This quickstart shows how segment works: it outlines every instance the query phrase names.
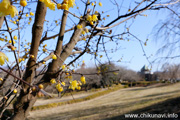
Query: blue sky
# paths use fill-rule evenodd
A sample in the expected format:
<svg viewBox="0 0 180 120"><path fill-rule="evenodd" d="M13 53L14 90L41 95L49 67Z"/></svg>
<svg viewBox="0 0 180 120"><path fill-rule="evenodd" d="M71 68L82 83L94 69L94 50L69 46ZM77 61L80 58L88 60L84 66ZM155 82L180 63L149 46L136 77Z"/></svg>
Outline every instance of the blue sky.
<svg viewBox="0 0 180 120"><path fill-rule="evenodd" d="M148 11L144 12L141 16L137 16L134 20L130 20L114 28L113 31L114 34L121 33L125 30L124 25L127 24L127 26L132 23L133 23L129 29L132 34L133 34L141 40L145 42L148 37L149 41L147 42L147 46L143 46L147 56L151 56L150 61L158 57L156 53L161 44L155 42L154 37L152 34L154 26L161 20L165 19L168 14L169 13L165 10L161 11ZM123 66L125 66L130 69L137 71L141 69L143 65L150 65L145 57L139 42L137 40L133 39L129 39L129 41L125 40L120 42L120 47L121 45L122 49L109 55L112 59L112 61L117 61L122 58L122 62L115 62L115 64ZM96 10L100 12L104 11L104 14L102 14L102 17L105 17L106 15L110 15L110 17L106 17L104 24L106 24L112 20L113 19L117 17L117 11L116 6L114 6L108 1L110 0L97 0L97 4L100 1L104 5L101 7L97 6L95 10ZM51 28L50 26L51 22L54 26L55 24L55 20L61 19L62 10L60 10L52 11L48 9L48 10L46 18L49 22L48 25L49 27L45 26L44 29ZM127 13L129 8L133 9L135 5L134 0L124 0L123 4L121 4L120 14L124 14ZM24 34L21 36L21 40L23 41L27 40L27 42L30 42L31 38L31 32L32 22L29 27L27 24L25 31L20 31ZM91 55L85 55L79 59L79 63L81 64L84 59L85 62L87 67L91 67L95 65L94 60L93 60ZM80 0L76 0L76 5L74 8L70 8L70 12L75 13L76 13L76 15L80 16L81 11L83 11L84 7ZM55 40L53 39L50 40L45 42L50 50L54 50L57 38ZM71 20L68 18L67 26L66 29L70 28L74 24L71 19L73 19L77 25L78 19L70 15ZM58 25L53 31L48 33L48 36L58 33L59 29ZM72 32L65 34L65 41L69 41L69 37L72 33ZM102 52L98 54L104 56L101 60L103 62L107 62L107 60L105 56ZM34 4L27 6L32 9L31 10L31 11L35 11L35 4ZM106 46L106 48L114 46L114 43L109 42ZM153 63L153 67L152 70L155 71L157 70L157 65ZM12 54L8 54L8 56L12 58ZM13 24L11 24L12 28L15 27ZM27 18L23 20L28 22ZM14 35L18 34L16 32L12 34ZM68 63L69 59L64 63ZM143 16L146 13L147 17ZM26 9L26 13L28 10L30 9ZM106 42L109 39L105 39ZM79 7L79 9L75 8ZM46 55L42 56L43 57Z"/></svg>

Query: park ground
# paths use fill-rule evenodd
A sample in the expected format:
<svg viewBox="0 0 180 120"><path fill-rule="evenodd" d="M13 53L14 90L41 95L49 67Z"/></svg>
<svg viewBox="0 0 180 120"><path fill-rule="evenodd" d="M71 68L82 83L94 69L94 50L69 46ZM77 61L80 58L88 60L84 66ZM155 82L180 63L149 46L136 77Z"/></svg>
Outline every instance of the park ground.
<svg viewBox="0 0 180 120"><path fill-rule="evenodd" d="M180 112L180 103L177 101L180 101L180 83L174 83L176 84L162 85L153 85L145 87L140 87L126 88L120 89L110 93L97 97L93 99L81 102L59 106L51 108L36 110L31 111L28 118L30 120L86 120L98 120L102 119L113 120L125 119L123 114L130 113L139 113L137 114L144 113L172 113L179 114ZM71 97L73 96L66 96L61 99L57 98L44 100L40 99L36 102L35 106L42 105L54 102L67 101L73 98ZM90 93L85 93L79 94L74 96L75 99L82 98L89 95L93 94L94 92ZM174 120L176 119L171 119Z"/></svg>

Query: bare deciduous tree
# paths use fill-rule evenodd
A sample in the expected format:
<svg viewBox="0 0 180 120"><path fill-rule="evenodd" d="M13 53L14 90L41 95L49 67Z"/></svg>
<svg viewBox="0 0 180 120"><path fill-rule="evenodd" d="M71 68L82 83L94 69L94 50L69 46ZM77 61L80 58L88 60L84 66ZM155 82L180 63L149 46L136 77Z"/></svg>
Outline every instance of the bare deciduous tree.
<svg viewBox="0 0 180 120"><path fill-rule="evenodd" d="M121 39L125 36L131 36L129 28L121 33L113 33L113 29L123 23L129 20L133 20L147 10L156 10L168 5L175 4L180 1L168 1L164 2L156 0L141 0L140 2L132 1L133 6L127 7L127 12L121 12L123 1L110 0L111 5L107 8L115 10L113 6L117 6L117 16L106 23L100 20L100 15L95 11L98 6L102 6L102 2L98 3L88 0L76 0L76 2L81 4L83 10L79 11L74 14L69 8L74 6L75 0L64 0L60 3L59 1L51 0L28 1L28 7L26 0L21 0L16 3L16 1L4 0L0 3L1 8L0 11L1 15L0 22L0 34L1 39L8 43L1 47L1 64L4 64L4 60L7 59L3 52L9 49L11 50L15 60L15 62L7 62L8 70L0 67L6 74L0 85L2 87L9 76L13 76L15 79L12 85L0 102L0 117L1 117L9 104L11 104L12 100L17 97L17 99L14 105L14 111L10 117L13 120L25 120L29 112L36 101L39 91L43 94L50 95L42 89L47 87L50 82L53 83L57 82L59 92L63 89L60 85L63 84L62 79L62 74L72 74L75 72L69 67L74 63L83 55L86 53L92 54L97 61L98 52L104 52L109 62L110 60L108 54L107 45L109 40L114 42L117 46ZM60 21L55 20L56 24L52 24L52 26L46 26L49 21L45 19L47 12L47 7L54 11L56 5L58 9L61 9L62 15L57 12L56 15L61 15L59 17ZM29 15L34 16L31 10L36 6L34 21L28 36L32 36L29 50L24 45L25 40L23 37L23 31L32 21L32 17L28 17ZM56 48L48 48L42 43L48 40L50 40L55 43ZM68 76L71 81L69 85L71 89L77 88L77 82ZM40 71L37 75L37 69L41 67L43 64L48 64ZM55 34L51 32L56 28L54 27L59 27L59 31ZM73 24L67 29L68 24L67 20L71 20ZM12 74L15 69L19 73L16 75ZM18 39L18 45L15 45L14 40ZM43 76L38 81L37 77L41 75ZM82 82L85 82L83 74L82 75ZM70 35L70 37L65 38L65 35ZM12 92L16 93L18 88L19 95ZM16 26L11 28L12 23ZM11 39L7 42L7 37ZM57 37L57 41L52 39ZM49 59L53 60L48 63ZM41 55L45 55L44 59ZM50 15L50 20L53 18ZM117 51L119 49L113 48ZM18 35L13 37L14 34ZM11 14L11 17L7 16ZM63 70L67 68L67 71ZM79 20L72 20L77 19Z"/></svg>

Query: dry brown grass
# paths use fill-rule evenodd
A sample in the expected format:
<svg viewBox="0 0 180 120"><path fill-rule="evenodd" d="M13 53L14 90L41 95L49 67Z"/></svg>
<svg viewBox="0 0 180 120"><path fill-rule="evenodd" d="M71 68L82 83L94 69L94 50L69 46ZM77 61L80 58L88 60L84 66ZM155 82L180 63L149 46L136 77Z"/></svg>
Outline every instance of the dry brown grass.
<svg viewBox="0 0 180 120"><path fill-rule="evenodd" d="M73 119L78 120L89 119L87 120L102 119L107 118L119 115L121 115L128 112L146 107L154 104L171 98L180 96L180 83L176 83L178 84L167 85L169 86L157 87L151 87L153 86L146 87L130 88L118 90L105 95L101 96L97 98L82 102L73 104L69 104L53 108L46 109L42 110L32 111L30 114L29 119L36 119L36 120L40 119L44 120Z"/></svg>

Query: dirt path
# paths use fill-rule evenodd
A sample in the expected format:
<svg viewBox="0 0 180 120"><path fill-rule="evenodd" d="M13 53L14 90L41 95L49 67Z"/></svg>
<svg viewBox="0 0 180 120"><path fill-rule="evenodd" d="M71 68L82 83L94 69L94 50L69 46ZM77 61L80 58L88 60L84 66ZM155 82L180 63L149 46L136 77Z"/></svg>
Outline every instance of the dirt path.
<svg viewBox="0 0 180 120"><path fill-rule="evenodd" d="M139 109L144 107L149 106L158 102L163 101L170 98L180 96L180 83L175 84L161 87L155 87L149 86L151 87L141 87L122 89L103 96L87 101L58 107L41 110L34 111L30 112L30 114L29 119L33 119L40 120L40 119L45 120L63 120L76 119L81 120L86 119L90 120L101 119L107 118L122 114L129 112L133 110Z"/></svg>
<svg viewBox="0 0 180 120"><path fill-rule="evenodd" d="M46 99L38 99L34 105L35 106L43 105L51 103L55 103L60 102L71 100L74 98L75 99L82 98L86 97L95 93L96 92L85 92L87 93L83 93L72 95L73 96L69 95L71 96L65 96L61 98L55 97L56 98ZM101 90L97 91L99 92L105 90L103 89Z"/></svg>

